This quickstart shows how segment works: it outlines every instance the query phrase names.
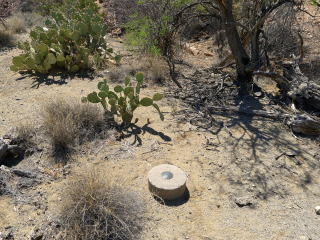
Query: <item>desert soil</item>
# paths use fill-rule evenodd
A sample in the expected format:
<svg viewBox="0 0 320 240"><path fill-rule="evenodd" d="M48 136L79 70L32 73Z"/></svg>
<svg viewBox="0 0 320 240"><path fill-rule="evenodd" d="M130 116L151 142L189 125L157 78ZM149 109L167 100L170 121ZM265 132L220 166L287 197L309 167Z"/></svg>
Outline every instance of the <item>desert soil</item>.
<svg viewBox="0 0 320 240"><path fill-rule="evenodd" d="M320 205L320 166L319 145L317 141L307 136L296 136L282 123L263 118L229 113L213 113L214 123L210 128L205 129L190 123L183 113L192 108L182 100L171 97L167 92L177 87L167 79L163 85L148 80L147 87L141 91L147 97L156 92L164 93L166 97L158 103L166 119L162 122L154 109L139 108L135 113L136 122L132 131L127 132L121 141L107 140L99 140L81 146L82 151L74 154L67 167L53 164L49 146L43 143L33 155L13 164L12 168L32 171L38 175L37 181L29 182L23 186L17 182L12 183L18 191L11 195L0 195L0 239L10 232L14 235L14 239L35 239L36 232L45 225L51 227L51 234L42 239L60 239L59 226L56 222L58 208L64 186L69 177L78 166L87 164L92 165L122 180L123 184L140 193L146 204L148 220L140 238L145 239L298 239L303 236L313 239L320 239L320 216L315 214L315 207ZM128 66L135 66L140 62L138 70L148 71L148 58L139 57L126 50L121 39L110 37L109 41L114 48L123 54L122 65L107 68L89 77L79 74L72 76L60 74L46 76L15 73L9 70L13 57L20 52L16 48L0 50L0 136L10 133L10 129L29 122L36 128L41 129L41 117L39 113L43 104L49 100L60 98L70 98L79 99L96 89L96 84L116 69L121 74L125 74ZM187 185L189 197L163 204L152 197L148 189L147 179L148 171L159 164L173 164L187 172ZM178 69L186 79L194 78L199 82L208 80L221 81L221 76L203 73L199 75L204 67L200 63L209 65L210 57L187 55L192 65L179 65ZM268 98L249 97L238 100L245 106L259 106L259 109L269 109ZM277 158L282 152L293 151L297 158L284 155ZM183 82L183 77L179 74L179 81ZM116 82L109 81L114 87ZM55 231L58 235L51 235Z"/></svg>

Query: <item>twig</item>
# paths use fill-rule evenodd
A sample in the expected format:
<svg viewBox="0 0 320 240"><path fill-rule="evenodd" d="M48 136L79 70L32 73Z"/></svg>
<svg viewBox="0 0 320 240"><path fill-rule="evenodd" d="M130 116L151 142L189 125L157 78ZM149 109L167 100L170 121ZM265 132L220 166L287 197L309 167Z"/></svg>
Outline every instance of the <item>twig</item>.
<svg viewBox="0 0 320 240"><path fill-rule="evenodd" d="M171 78L176 85L180 88L182 88L181 84L176 80L175 66L171 59L169 55L167 55L166 60L169 67L170 74Z"/></svg>
<svg viewBox="0 0 320 240"><path fill-rule="evenodd" d="M231 131L227 128L228 127L224 125L224 129L228 132L230 136L233 136Z"/></svg>
<svg viewBox="0 0 320 240"><path fill-rule="evenodd" d="M301 209L303 209L300 205L299 206L295 198L292 196L293 201L295 204L297 206Z"/></svg>
<svg viewBox="0 0 320 240"><path fill-rule="evenodd" d="M164 142L157 142L160 144L170 145L173 146L173 144Z"/></svg>
<svg viewBox="0 0 320 240"><path fill-rule="evenodd" d="M317 156L319 151L320 151L320 148L315 152L314 157L316 157Z"/></svg>
<svg viewBox="0 0 320 240"><path fill-rule="evenodd" d="M287 152L283 152L274 158L276 159L277 160Z"/></svg>

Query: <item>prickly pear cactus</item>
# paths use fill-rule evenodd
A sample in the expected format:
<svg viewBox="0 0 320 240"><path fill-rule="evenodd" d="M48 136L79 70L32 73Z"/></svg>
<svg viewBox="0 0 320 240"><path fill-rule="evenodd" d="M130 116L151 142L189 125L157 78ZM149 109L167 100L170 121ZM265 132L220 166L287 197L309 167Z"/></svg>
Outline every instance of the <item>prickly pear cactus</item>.
<svg viewBox="0 0 320 240"><path fill-rule="evenodd" d="M102 17L97 14L96 7L93 11L90 7L72 7L69 3L68 8L62 7L51 10L51 18L45 21L46 28L38 26L30 32L31 42L18 43L18 48L25 52L21 55L13 58L13 65L9 68L13 71L20 71L25 70L32 71L36 71L47 74L52 67L63 68L71 72L76 72L80 69L88 69L93 70L102 67L106 60L117 63L121 59L121 55L113 52L112 48L109 48L108 44L105 39L107 31L107 25L103 23ZM93 3L89 1L91 8Z"/></svg>
<svg viewBox="0 0 320 240"><path fill-rule="evenodd" d="M112 115L116 115L121 117L123 122L127 124L131 123L133 116L133 112L140 106L148 107L149 106L153 106L158 112L161 120L163 121L164 117L158 106L155 102L161 100L163 97L163 95L159 93L154 94L152 98L145 97L140 100L139 93L140 95L140 88L143 82L143 74L139 72L136 76L136 80L137 82L135 88L132 85L131 80L128 76L124 79L125 87L118 85L114 87L114 91L110 91L110 89L105 78L103 82L98 82L98 93L94 91L86 96L82 98L82 102L101 103L105 111L108 116Z"/></svg>

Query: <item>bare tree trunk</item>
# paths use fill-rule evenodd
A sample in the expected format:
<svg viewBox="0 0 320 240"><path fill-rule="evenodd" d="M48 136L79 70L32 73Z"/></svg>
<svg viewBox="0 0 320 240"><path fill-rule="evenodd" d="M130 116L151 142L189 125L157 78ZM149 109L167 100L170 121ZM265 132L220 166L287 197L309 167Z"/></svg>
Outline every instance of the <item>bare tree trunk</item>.
<svg viewBox="0 0 320 240"><path fill-rule="evenodd" d="M222 19L228 42L231 51L233 55L236 62L237 68L237 72L239 81L244 82L252 82L252 74L247 72L246 71L246 67L250 62L250 58L246 52L240 38L237 28L235 24L229 24L235 22L234 19L232 9L232 0L224 0L220 1L218 0L217 3L221 11Z"/></svg>
<svg viewBox="0 0 320 240"><path fill-rule="evenodd" d="M254 31L252 35L253 35L251 41L251 61L256 64L259 60L260 56L259 55L260 51L259 44L259 39L260 31L259 29L255 31Z"/></svg>

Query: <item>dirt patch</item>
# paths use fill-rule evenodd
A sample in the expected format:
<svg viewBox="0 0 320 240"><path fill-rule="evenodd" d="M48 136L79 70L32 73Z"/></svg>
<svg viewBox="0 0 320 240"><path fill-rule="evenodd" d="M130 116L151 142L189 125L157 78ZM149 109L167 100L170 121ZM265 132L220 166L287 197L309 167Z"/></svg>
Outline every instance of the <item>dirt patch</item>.
<svg viewBox="0 0 320 240"><path fill-rule="evenodd" d="M155 109L138 108L134 116L135 124L123 133L123 139L98 140L81 145L81 150L73 154L70 162L67 166L53 165L48 143L45 138L34 154L15 163L14 168L33 171L40 180L21 188L24 177L15 176L11 179L10 192L0 196L0 238L13 235L15 239L46 239L64 239L63 227L59 221L59 210L64 185L76 165L91 164L103 171L113 173L134 191L139 192L146 204L148 220L139 239L296 239L300 236L307 236L312 239L319 239L319 217L314 213L314 208L319 205L319 183L320 165L319 146L317 142L307 137L297 137L281 123L257 117L227 113L225 114L213 113L210 124L200 124L204 117L192 115L197 113L196 105L169 95L177 87L167 79L164 86L147 80L147 88L142 89L142 95L151 97L156 92L165 93L165 98L158 103L166 118L162 123ZM80 73L73 76L62 74L44 76L40 75L23 75L11 72L9 68L13 56L17 55L20 51L15 49L1 51L0 61L2 65L0 72L0 136L9 133L11 128L24 122L29 123L39 130L43 127L39 112L44 102L61 97L79 99L96 89L97 83L104 78L108 78L112 67L93 75ZM155 200L148 190L147 177L149 170L160 164L173 164L184 170L188 174L187 184L188 194L182 199L163 203ZM178 80L186 86L200 85L209 82L221 84L221 76L205 71L211 60L203 58L201 64L196 64L198 56L189 55L191 65L178 64L179 76ZM268 97L259 98L248 96L231 98L229 104L240 105L257 109L270 109ZM142 60L126 50L120 39L109 38L110 42L123 56L122 68ZM225 87L221 92L230 91L223 96L231 96L236 86ZM288 151L294 152L296 156L278 155ZM137 70L149 71L140 65ZM119 83L109 81L112 87ZM277 90L270 87L267 91L273 92Z"/></svg>

